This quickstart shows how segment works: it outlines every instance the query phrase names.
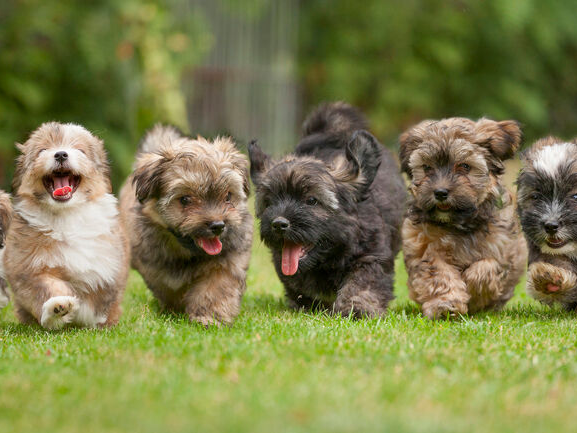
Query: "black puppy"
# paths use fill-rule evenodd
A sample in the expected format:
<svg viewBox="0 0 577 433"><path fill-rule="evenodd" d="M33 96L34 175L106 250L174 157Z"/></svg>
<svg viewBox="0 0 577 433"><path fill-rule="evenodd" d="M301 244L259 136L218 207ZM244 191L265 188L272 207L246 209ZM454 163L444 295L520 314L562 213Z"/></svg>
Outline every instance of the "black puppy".
<svg viewBox="0 0 577 433"><path fill-rule="evenodd" d="M523 157L524 165L518 179L518 211L529 248L529 263L527 279L527 292L536 299L547 304L559 303L568 309L574 309L577 305L577 144L552 137L547 137L536 142Z"/></svg>
<svg viewBox="0 0 577 433"><path fill-rule="evenodd" d="M347 104L339 102L319 106L303 124L304 136L293 153L278 161L273 160L254 142L250 144L251 176L256 188L256 213L261 222L260 231L262 239L272 251L275 268L284 285L289 302L295 308L321 307L346 316L374 316L383 314L393 296L394 260L400 246L400 227L405 207L406 191L398 166L393 158L367 130L367 123L360 111Z"/></svg>

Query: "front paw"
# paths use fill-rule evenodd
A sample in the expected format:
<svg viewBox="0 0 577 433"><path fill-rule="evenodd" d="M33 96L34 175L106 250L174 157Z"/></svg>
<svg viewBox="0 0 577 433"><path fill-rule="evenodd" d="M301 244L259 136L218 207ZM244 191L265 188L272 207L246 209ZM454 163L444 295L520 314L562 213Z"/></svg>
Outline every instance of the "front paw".
<svg viewBox="0 0 577 433"><path fill-rule="evenodd" d="M569 290L571 290L577 286L577 275L574 273L565 269L550 264L548 263L538 262L530 265L528 271L528 291L532 290L551 295L560 294Z"/></svg>
<svg viewBox="0 0 577 433"><path fill-rule="evenodd" d="M369 291L362 291L350 296L339 295L333 306L333 311L337 314L339 314L344 317L349 317L349 316L357 318L366 317L377 317L386 313L386 307L383 307L377 296L373 293Z"/></svg>
<svg viewBox="0 0 577 433"><path fill-rule="evenodd" d="M189 317L190 321L202 324L205 328L212 327L210 326L220 327L222 323L213 316L209 316L205 315L201 316L190 314Z"/></svg>
<svg viewBox="0 0 577 433"><path fill-rule="evenodd" d="M51 330L55 330L63 328L67 324L72 322L76 318L79 308L79 302L77 298L70 296L57 296L49 299L42 305L41 325L45 328Z"/></svg>
<svg viewBox="0 0 577 433"><path fill-rule="evenodd" d="M453 318L467 314L468 310L468 306L466 301L458 298L443 297L443 298L434 299L424 303L423 302L422 309L423 314L429 319L434 320L444 319L448 317Z"/></svg>

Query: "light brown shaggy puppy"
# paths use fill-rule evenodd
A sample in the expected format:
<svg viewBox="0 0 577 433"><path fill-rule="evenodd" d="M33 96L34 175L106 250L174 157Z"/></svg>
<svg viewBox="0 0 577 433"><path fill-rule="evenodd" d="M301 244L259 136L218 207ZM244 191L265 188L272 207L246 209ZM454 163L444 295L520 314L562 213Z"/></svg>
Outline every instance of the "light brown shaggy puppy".
<svg viewBox="0 0 577 433"><path fill-rule="evenodd" d="M46 329L59 329L68 324L91 327L116 324L121 313L120 304L128 273L128 243L118 215L117 201L111 192L108 164L102 141L79 125L50 122L41 125L23 145L16 145L22 153L18 158L13 185L14 195L14 216L7 240L4 258L5 273L14 294L15 311L20 321L27 323L38 322Z"/></svg>
<svg viewBox="0 0 577 433"><path fill-rule="evenodd" d="M166 309L186 312L191 320L207 325L232 322L239 312L241 299L246 287L246 273L249 263L252 240L253 222L247 208L247 197L249 193L248 162L229 138L218 138L212 143L200 137L193 139L183 136L173 127L157 126L146 135L141 145L134 170L121 191L121 212L130 230L132 253L132 265L141 273L149 288Z"/></svg>
<svg viewBox="0 0 577 433"><path fill-rule="evenodd" d="M0 309L6 306L9 301L9 296L7 290L7 284L4 278L3 265L3 256L5 248L4 247L8 229L12 218L12 208L10 200L10 196L6 193L0 190Z"/></svg>
<svg viewBox="0 0 577 433"><path fill-rule="evenodd" d="M484 118L476 122L463 118L451 118L438 121L424 121L400 136L400 153L402 168L410 176L412 200L402 230L404 258L409 277L408 282L410 298L422 305L424 315L430 318L439 318L501 307L512 297L514 289L523 271L527 256L527 248L516 217L511 193L500 183L504 169L502 160L512 157L521 143L522 135L518 125L513 121L496 122Z"/></svg>

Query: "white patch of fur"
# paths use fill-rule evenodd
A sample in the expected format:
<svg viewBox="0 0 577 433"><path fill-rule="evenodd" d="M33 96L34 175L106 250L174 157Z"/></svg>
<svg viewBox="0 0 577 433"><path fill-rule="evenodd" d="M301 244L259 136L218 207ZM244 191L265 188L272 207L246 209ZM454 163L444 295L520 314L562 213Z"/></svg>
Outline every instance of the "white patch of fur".
<svg viewBox="0 0 577 433"><path fill-rule="evenodd" d="M541 246L541 251L546 254L555 255L560 255L570 257L577 260L577 242L570 242L565 245L559 248L553 248L549 247L546 243Z"/></svg>
<svg viewBox="0 0 577 433"><path fill-rule="evenodd" d="M571 143L560 143L549 146L546 146L537 152L533 165L535 169L552 177L555 177L560 165L564 163L569 159L575 145Z"/></svg>
<svg viewBox="0 0 577 433"><path fill-rule="evenodd" d="M75 319L79 309L79 302L77 298L70 296L57 296L49 299L42 305L41 325L45 328L51 330L55 330L63 328L67 323L72 323ZM61 311L55 313L55 308Z"/></svg>
<svg viewBox="0 0 577 433"><path fill-rule="evenodd" d="M96 327L105 323L108 318L104 315L96 315L92 307L86 303L80 303L79 307L74 323L86 327Z"/></svg>
<svg viewBox="0 0 577 433"><path fill-rule="evenodd" d="M32 266L37 267L66 267L74 277L71 283L80 290L90 291L105 285L113 284L121 269L123 252L117 244L110 242L110 237L119 223L118 216L117 200L112 194L106 194L99 199L56 213L46 209L25 203L20 203L15 206L15 211L27 221L30 227L57 241L57 247L49 252L38 248L38 252L33 259Z"/></svg>

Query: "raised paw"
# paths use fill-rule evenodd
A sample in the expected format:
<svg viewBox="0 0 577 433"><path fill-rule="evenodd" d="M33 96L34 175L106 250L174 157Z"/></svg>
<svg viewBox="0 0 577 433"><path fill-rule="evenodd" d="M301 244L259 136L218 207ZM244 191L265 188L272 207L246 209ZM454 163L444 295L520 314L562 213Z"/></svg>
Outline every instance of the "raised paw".
<svg viewBox="0 0 577 433"><path fill-rule="evenodd" d="M422 305L422 311L425 316L432 320L440 320L445 319L448 317L452 318L459 317L457 316L467 314L468 310L467 303L459 299L439 298L441 299L436 299L426 302Z"/></svg>
<svg viewBox="0 0 577 433"><path fill-rule="evenodd" d="M42 309L41 324L45 329L54 330L60 329L75 319L79 309L79 303L77 298L70 296L57 296L49 299L43 304Z"/></svg>
<svg viewBox="0 0 577 433"><path fill-rule="evenodd" d="M577 276L572 272L562 268L547 263L539 262L529 266L528 273L528 289L546 294L551 295L561 294L576 287L577 285Z"/></svg>

